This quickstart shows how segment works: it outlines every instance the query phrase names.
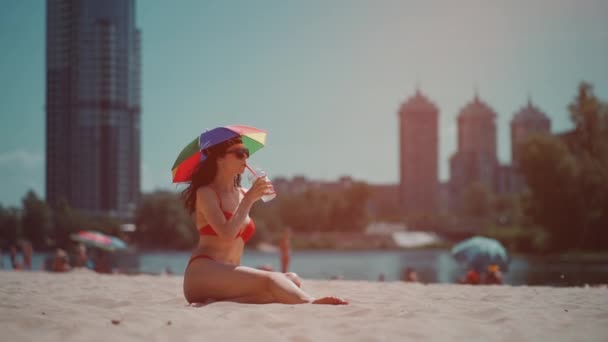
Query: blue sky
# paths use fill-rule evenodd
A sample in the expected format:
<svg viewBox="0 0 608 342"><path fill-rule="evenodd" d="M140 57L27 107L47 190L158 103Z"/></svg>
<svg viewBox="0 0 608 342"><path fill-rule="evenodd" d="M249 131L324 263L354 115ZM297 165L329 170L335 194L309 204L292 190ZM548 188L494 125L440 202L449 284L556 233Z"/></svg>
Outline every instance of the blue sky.
<svg viewBox="0 0 608 342"><path fill-rule="evenodd" d="M373 183L394 183L398 181L397 111L401 103L414 93L416 85L440 108L440 178L445 181L449 176L447 161L456 148L456 116L478 88L480 97L497 111L499 158L504 163L510 162L508 123L515 112L525 105L528 95L551 118L554 132L570 128L566 106L574 96L580 80L591 82L600 98L608 98L608 0L564 0L360 1L354 0L310 1L262 0L254 1L140 0L137 4L137 23L143 34L142 135L142 190L172 189L170 169L180 149L204 129L227 124L248 124L269 130L268 146L252 157L252 164L266 168L271 176L304 175L312 179L333 180L344 174ZM0 204L16 206L29 188L44 196L45 126L45 2L40 0L4 0L0 17L0 73L5 83L0 95Z"/></svg>

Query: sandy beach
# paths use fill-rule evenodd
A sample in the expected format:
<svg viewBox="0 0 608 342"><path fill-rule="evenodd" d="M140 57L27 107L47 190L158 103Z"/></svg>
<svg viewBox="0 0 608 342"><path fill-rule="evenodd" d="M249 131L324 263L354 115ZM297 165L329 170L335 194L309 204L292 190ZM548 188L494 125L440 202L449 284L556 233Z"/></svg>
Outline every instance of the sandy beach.
<svg viewBox="0 0 608 342"><path fill-rule="evenodd" d="M351 304L346 306L294 305L248 305L225 302L218 302L198 307L188 306L182 295L182 276L120 275L100 275L87 270L78 270L63 274L0 271L0 330L4 341L21 341L222 341L401 341L405 340L444 341L460 340L497 341L608 341L608 288L570 288L409 284L398 282L379 283L352 281L304 281L304 289L314 295L340 295L350 300Z"/></svg>

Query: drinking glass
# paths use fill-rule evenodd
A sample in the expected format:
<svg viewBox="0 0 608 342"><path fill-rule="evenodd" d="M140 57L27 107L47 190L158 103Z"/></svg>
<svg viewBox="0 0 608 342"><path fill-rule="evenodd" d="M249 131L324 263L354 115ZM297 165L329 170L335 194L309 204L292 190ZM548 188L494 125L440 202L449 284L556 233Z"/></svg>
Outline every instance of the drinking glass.
<svg viewBox="0 0 608 342"><path fill-rule="evenodd" d="M246 182L245 186L249 189L251 188L256 179L261 177L267 179L265 180L270 181L269 177L267 172L260 168L248 165L247 167L248 171L246 171ZM263 202L268 202L276 197L276 193L273 187L272 191L262 196L261 198Z"/></svg>

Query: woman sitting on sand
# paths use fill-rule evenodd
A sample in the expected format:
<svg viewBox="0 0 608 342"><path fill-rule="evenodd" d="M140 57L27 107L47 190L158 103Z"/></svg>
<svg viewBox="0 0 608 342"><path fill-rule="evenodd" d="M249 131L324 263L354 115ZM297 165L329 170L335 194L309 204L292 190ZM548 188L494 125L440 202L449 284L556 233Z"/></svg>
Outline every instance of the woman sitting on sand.
<svg viewBox="0 0 608 342"><path fill-rule="evenodd" d="M193 217L200 234L199 241L185 270L183 287L186 300L191 303L216 300L263 304L272 303L298 304L302 303L325 304L347 304L346 300L336 297L315 298L300 289L301 281L295 273L285 273L265 271L240 265L245 243L254 234L255 226L249 215L252 205L265 194L272 190L272 186L266 178L258 178L246 193L240 186L240 175L244 172L249 153L241 139L237 137L203 150L204 159L199 164L192 175L190 184L183 192L185 207Z"/></svg>

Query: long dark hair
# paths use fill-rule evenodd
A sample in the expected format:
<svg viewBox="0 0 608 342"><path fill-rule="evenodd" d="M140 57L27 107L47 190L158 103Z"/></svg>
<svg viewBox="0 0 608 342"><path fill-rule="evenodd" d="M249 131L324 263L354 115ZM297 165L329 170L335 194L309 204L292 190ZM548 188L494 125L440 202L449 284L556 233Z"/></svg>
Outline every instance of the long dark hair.
<svg viewBox="0 0 608 342"><path fill-rule="evenodd" d="M190 182L186 189L183 190L181 195L184 202L184 205L189 214L193 214L195 212L196 204L196 193L199 188L211 184L215 179L217 172L217 161L218 157L224 156L229 147L237 144L241 144L243 140L239 137L236 137L210 147L201 152L207 157L204 161L198 163L192 174ZM241 176L240 174L235 177L234 184L236 188L241 187Z"/></svg>

